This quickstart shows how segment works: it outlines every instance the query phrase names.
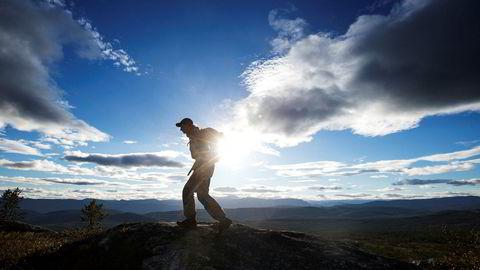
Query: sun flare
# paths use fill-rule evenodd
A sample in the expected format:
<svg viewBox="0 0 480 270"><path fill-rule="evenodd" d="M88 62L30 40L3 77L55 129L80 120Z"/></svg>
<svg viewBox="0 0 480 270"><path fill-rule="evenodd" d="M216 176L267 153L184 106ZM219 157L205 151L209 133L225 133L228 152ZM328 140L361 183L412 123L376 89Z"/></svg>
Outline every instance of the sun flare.
<svg viewBox="0 0 480 270"><path fill-rule="evenodd" d="M228 133L218 142L217 149L220 159L220 163L223 164L234 167L239 167L245 164L249 155L252 151L256 142L255 136L250 136L247 134L241 133Z"/></svg>

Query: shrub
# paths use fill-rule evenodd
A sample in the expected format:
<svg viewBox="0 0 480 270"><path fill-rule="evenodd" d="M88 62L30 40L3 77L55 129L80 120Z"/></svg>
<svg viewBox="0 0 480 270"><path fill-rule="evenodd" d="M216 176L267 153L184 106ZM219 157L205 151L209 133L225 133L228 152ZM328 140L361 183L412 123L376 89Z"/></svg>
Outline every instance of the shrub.
<svg viewBox="0 0 480 270"><path fill-rule="evenodd" d="M0 220L7 221L13 221L21 219L22 215L20 211L19 203L21 199L24 199L20 195L22 191L18 187L14 190L8 189L4 191L0 200Z"/></svg>
<svg viewBox="0 0 480 270"><path fill-rule="evenodd" d="M480 270L480 231L475 229L467 230L457 230L444 226L443 232L447 242L446 244L450 247L451 251L446 255L441 257L435 264L436 267L443 269L457 269Z"/></svg>

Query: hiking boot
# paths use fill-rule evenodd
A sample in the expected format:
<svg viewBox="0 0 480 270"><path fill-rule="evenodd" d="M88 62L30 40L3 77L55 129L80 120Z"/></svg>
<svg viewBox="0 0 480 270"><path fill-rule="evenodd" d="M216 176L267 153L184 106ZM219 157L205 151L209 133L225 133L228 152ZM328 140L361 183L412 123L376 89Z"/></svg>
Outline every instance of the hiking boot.
<svg viewBox="0 0 480 270"><path fill-rule="evenodd" d="M197 223L195 219L186 219L182 221L177 221L177 225L180 227L189 229L191 228L195 228L197 227Z"/></svg>
<svg viewBox="0 0 480 270"><path fill-rule="evenodd" d="M217 223L217 227L220 232L221 232L229 228L232 223L232 220L228 219L230 218L225 217L225 218L221 220L221 221Z"/></svg>

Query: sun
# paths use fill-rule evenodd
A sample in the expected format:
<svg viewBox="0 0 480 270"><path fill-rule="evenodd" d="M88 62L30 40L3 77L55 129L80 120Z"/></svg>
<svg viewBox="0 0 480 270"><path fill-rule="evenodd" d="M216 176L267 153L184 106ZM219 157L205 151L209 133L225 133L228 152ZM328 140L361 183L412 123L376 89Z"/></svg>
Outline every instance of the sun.
<svg viewBox="0 0 480 270"><path fill-rule="evenodd" d="M219 140L217 147L217 151L220 158L219 163L227 165L233 167L239 167L245 165L247 161L248 157L252 151L256 142L255 138L244 133L226 133L223 138Z"/></svg>

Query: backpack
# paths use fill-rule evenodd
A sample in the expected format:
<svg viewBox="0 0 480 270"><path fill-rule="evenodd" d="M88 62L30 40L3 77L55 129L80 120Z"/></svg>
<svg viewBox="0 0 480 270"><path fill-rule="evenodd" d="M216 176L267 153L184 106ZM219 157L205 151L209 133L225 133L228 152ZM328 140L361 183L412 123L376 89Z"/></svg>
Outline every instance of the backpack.
<svg viewBox="0 0 480 270"><path fill-rule="evenodd" d="M223 134L212 128L204 128L206 129L201 129L190 139L189 143L191 155L192 159L199 160L207 161L215 163L218 162L219 158L217 150L217 146L218 142L223 136Z"/></svg>

